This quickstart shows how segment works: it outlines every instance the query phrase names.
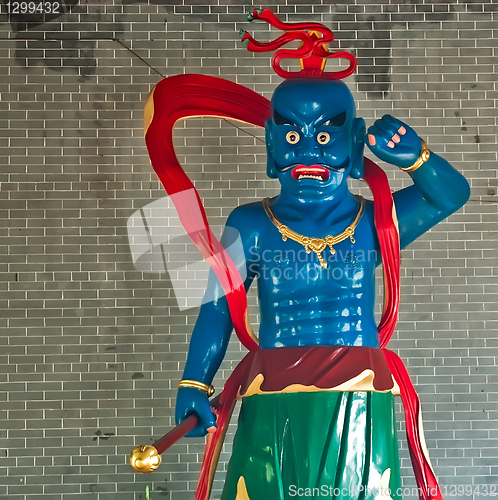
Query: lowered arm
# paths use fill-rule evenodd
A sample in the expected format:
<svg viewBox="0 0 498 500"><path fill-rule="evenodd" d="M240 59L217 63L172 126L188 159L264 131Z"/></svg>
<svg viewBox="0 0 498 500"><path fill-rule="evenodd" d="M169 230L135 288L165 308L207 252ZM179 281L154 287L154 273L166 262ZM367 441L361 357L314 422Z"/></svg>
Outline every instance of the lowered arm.
<svg viewBox="0 0 498 500"><path fill-rule="evenodd" d="M190 341L188 356L182 379L200 382L209 386L213 379L225 355L233 327L226 297L222 288L215 274L211 270L206 295L208 299L201 307ZM255 237L247 232L247 225L241 225L240 208L232 212L227 222L221 242L234 262L241 271L244 266L247 274L244 285L247 292L255 276L255 270L246 259L250 249L255 243ZM203 391L190 387L181 387L178 391L175 416L178 424L194 411L199 417L201 423L187 435L192 437L205 435L206 431L214 430L216 420L211 410L207 396ZM233 244L244 255L236 255L227 248L234 241L233 232L229 228L235 229L240 236L242 245Z"/></svg>

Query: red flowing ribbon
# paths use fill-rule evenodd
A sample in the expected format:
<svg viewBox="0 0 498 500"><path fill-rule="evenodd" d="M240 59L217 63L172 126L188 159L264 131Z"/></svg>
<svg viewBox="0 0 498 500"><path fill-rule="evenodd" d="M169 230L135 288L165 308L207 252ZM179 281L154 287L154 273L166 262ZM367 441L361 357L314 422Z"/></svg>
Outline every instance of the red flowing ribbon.
<svg viewBox="0 0 498 500"><path fill-rule="evenodd" d="M181 222L196 245L215 271L226 295L233 324L239 339L250 350L259 349L247 319L247 298L243 282L236 267L210 229L200 197L179 163L173 148L172 132L174 124L179 120L195 116L212 116L234 119L262 127L270 114L270 104L267 99L244 87L222 79L199 75L179 75L160 81L153 92L153 117L146 133L146 141L153 167L177 209ZM420 403L407 372L398 356L385 348L394 331L399 307L399 275L400 259L399 236L395 218L394 204L385 172L373 162L365 157L363 178L368 184L374 196L374 218L382 256L384 276L384 308L379 328L380 345L400 390L406 416L407 438L421 500L441 500L441 494L427 455L420 425ZM208 500L213 475L246 364L243 359L226 383L216 410L218 430L208 440L195 500ZM193 192L194 196L183 195L184 192Z"/></svg>
<svg viewBox="0 0 498 500"><path fill-rule="evenodd" d="M384 355L387 363L399 387L405 415L407 438L411 461L419 491L420 498L424 500L442 500L442 494L439 486L429 458L425 442L423 431L420 400L417 394L402 360L393 352L383 348Z"/></svg>
<svg viewBox="0 0 498 500"><path fill-rule="evenodd" d="M381 319L378 327L380 347L384 349L392 335L398 318L400 291L400 255L399 232L397 226L394 203L387 177L384 171L376 164L368 158L364 158L364 169L363 178L367 183L374 197L374 220L377 232L382 258L384 282L384 307Z"/></svg>
<svg viewBox="0 0 498 500"><path fill-rule="evenodd" d="M382 255L384 278L384 309L378 328L380 345L387 363L399 387L405 413L407 437L411 459L420 495L423 500L442 500L442 496L426 450L425 441L423 434L420 403L418 396L402 361L394 352L390 351L386 347L394 331L398 316L400 291L400 254L399 235L393 201L387 177L384 171L369 159L364 158L364 173L363 177L369 186L374 196L374 219Z"/></svg>
<svg viewBox="0 0 498 500"><path fill-rule="evenodd" d="M176 207L181 222L194 243L208 261L215 272L226 295L233 324L239 338L245 347L250 350L256 349L258 344L247 320L247 304L244 284L236 267L210 229L202 202L197 191L177 160L173 145L173 128L176 121L197 116L212 116L233 119L263 127L266 119L270 114L270 104L267 99L244 87L218 78L200 75L179 75L159 81L153 93L153 117L146 133L146 142L153 167ZM186 192L195 193L195 196L181 195Z"/></svg>

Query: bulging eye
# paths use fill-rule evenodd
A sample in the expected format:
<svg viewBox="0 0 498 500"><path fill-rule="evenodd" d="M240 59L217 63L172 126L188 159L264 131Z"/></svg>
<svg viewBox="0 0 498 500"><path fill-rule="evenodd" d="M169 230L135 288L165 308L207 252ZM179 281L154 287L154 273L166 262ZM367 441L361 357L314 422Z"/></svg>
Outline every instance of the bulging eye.
<svg viewBox="0 0 498 500"><path fill-rule="evenodd" d="M286 139L288 143L292 144L296 144L299 142L300 138L299 134L298 133L294 131L291 131L286 134Z"/></svg>
<svg viewBox="0 0 498 500"><path fill-rule="evenodd" d="M330 135L326 132L320 132L317 137L317 142L321 145L327 145L330 140Z"/></svg>

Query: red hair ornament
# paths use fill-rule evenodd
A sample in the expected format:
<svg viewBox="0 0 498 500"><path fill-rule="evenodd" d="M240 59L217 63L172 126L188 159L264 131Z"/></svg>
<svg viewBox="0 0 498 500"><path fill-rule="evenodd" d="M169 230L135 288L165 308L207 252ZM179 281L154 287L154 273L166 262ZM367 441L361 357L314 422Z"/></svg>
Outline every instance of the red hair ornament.
<svg viewBox="0 0 498 500"><path fill-rule="evenodd" d="M272 67L277 74L284 78L301 78L342 79L352 74L356 67L356 58L351 54L345 51L335 52L329 52L326 45L334 41L334 36L331 30L318 23L286 23L281 21L268 9L255 10L247 15L247 19L251 22L259 20L266 21L269 25L286 32L273 41L264 43L256 41L251 35L244 30L240 30L241 40L245 43L248 50L254 52L261 52L276 51L272 58ZM349 61L349 67L343 70L332 72L324 71L326 60L335 58L341 58ZM292 72L284 70L281 66L282 59L300 59L302 68L299 72ZM301 46L297 49L281 49L284 45L294 41L301 41Z"/></svg>

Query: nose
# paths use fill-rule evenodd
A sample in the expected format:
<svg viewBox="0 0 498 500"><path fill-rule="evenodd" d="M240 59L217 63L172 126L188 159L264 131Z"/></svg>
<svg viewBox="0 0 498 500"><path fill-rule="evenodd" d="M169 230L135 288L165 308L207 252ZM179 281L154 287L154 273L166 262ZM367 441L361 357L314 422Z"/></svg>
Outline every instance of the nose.
<svg viewBox="0 0 498 500"><path fill-rule="evenodd" d="M312 159L319 158L321 154L319 147L314 138L315 137L303 137L298 151L300 156L305 159Z"/></svg>

